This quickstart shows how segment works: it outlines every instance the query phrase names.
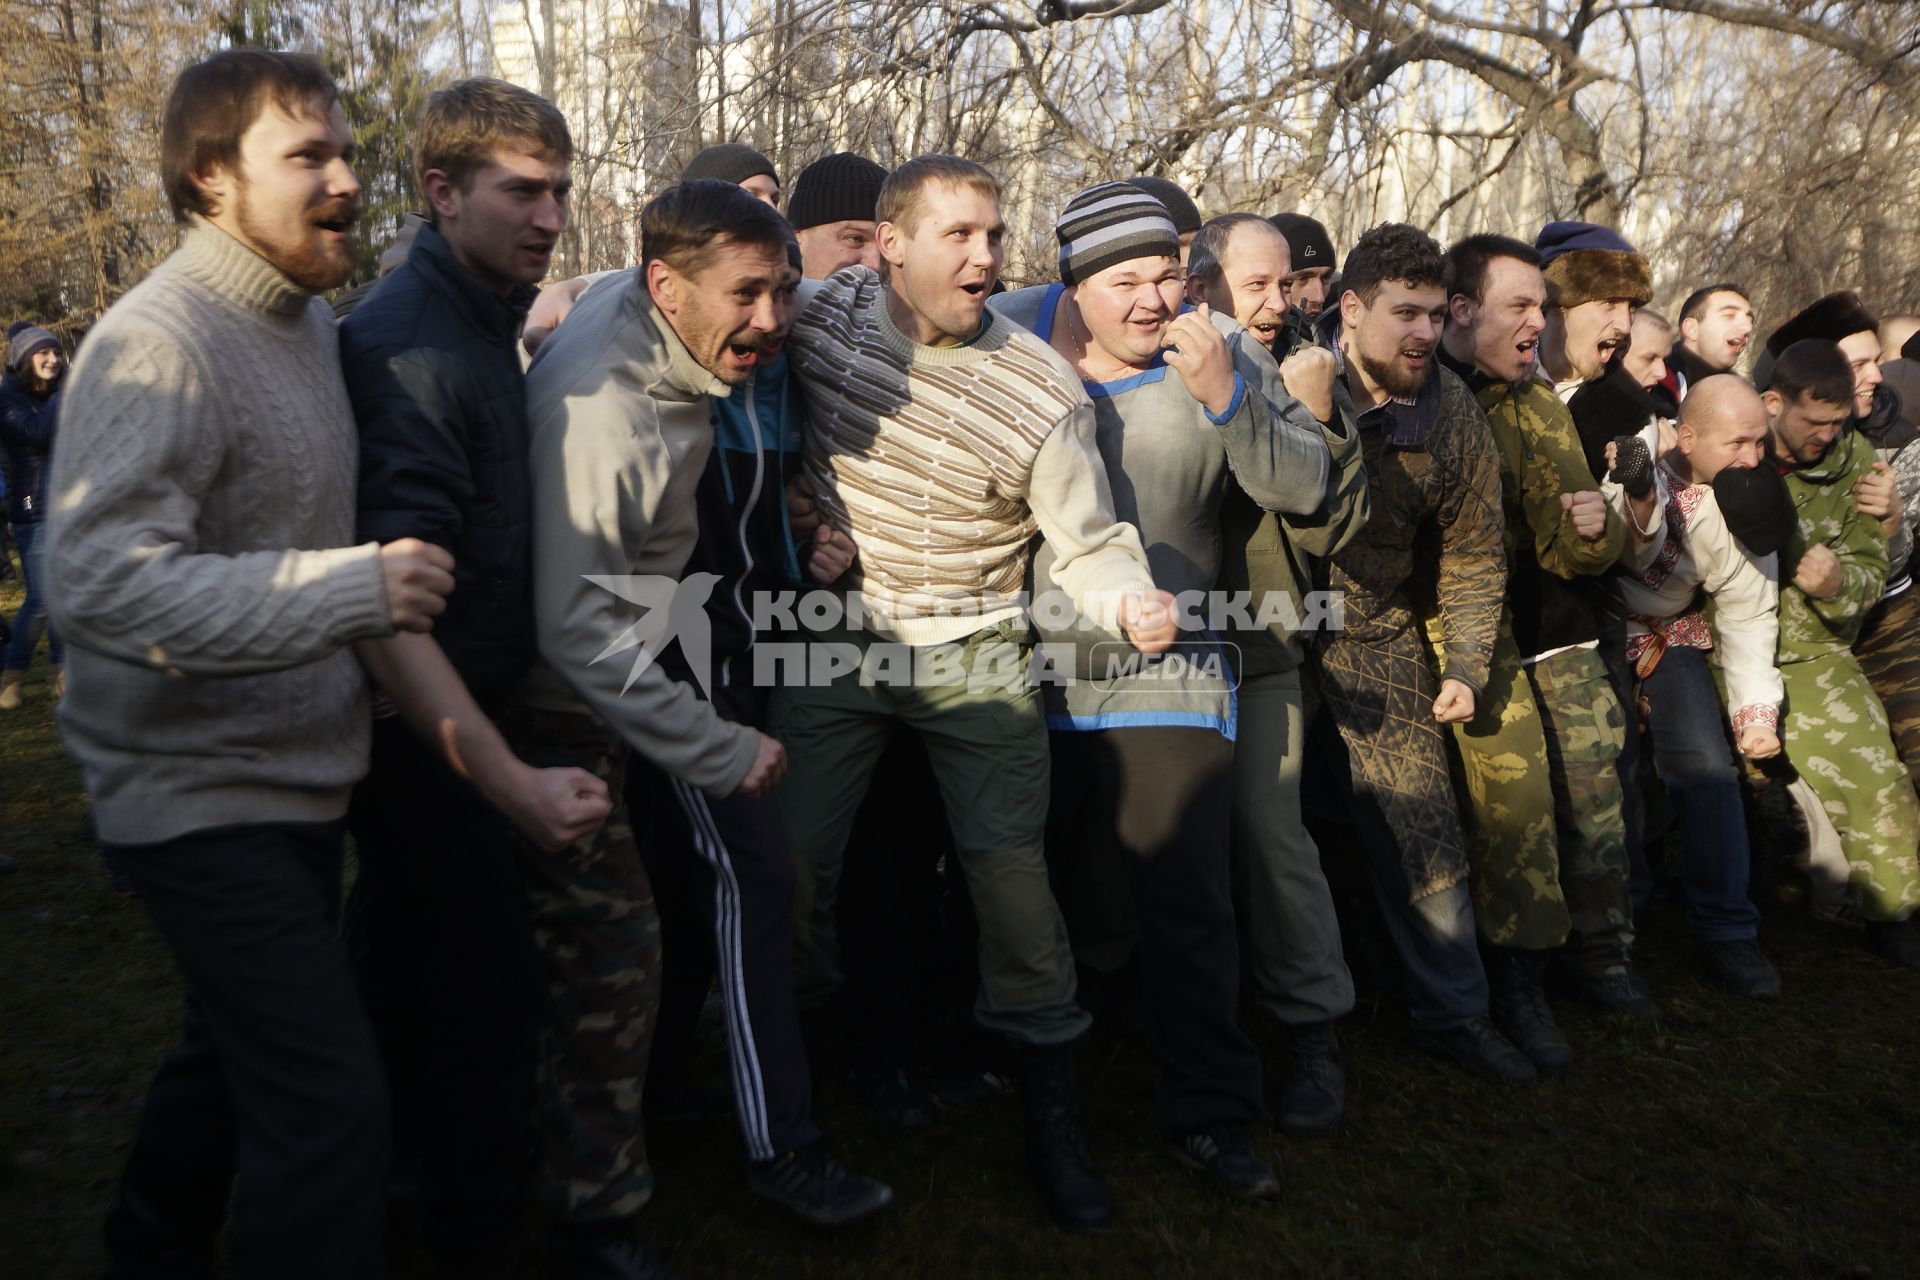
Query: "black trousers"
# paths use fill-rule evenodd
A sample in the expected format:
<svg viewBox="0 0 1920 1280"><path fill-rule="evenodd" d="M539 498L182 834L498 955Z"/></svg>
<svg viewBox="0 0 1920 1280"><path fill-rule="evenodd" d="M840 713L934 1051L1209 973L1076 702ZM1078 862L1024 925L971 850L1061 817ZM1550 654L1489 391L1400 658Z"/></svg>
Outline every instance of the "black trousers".
<svg viewBox="0 0 1920 1280"><path fill-rule="evenodd" d="M1210 728L1131 727L1094 731L1053 733L1048 858L1056 893L1071 920L1076 896L1112 903L1111 880L1131 875L1143 1003L1162 1070L1158 1096L1163 1130L1174 1138L1221 1123L1248 1124L1262 1113L1261 1069L1257 1050L1238 1025L1239 948L1231 899L1229 826L1233 794L1233 743Z"/></svg>
<svg viewBox="0 0 1920 1280"><path fill-rule="evenodd" d="M816 1140L821 1134L813 1119L811 1071L800 1029L794 983L794 896L796 876L777 806L770 797L731 796L715 800L635 753L629 757L626 800L659 913L662 951L660 1018L652 1052L656 1072L684 1072L700 1010L716 980L727 1034L732 1091L748 1160L763 1161ZM718 693L725 714L746 723L764 723L749 693L722 689Z"/></svg>
<svg viewBox="0 0 1920 1280"><path fill-rule="evenodd" d="M341 823L239 826L205 830L156 844L110 846L171 950L189 989L184 1037L155 1073L105 1235L113 1280L206 1276L231 1195L231 1274L242 1280L340 1280L377 1274L388 1145L388 1097L375 1044L336 925L342 857Z"/></svg>
<svg viewBox="0 0 1920 1280"><path fill-rule="evenodd" d="M355 790L349 820L358 851L358 874L346 909L346 935L356 975L386 1065L393 1100L396 1162L418 1171L423 1229L432 1246L461 1246L510 1231L531 1182L533 1144L531 1120L536 1038L542 995L541 975L510 824L399 718L376 721L369 775Z"/></svg>

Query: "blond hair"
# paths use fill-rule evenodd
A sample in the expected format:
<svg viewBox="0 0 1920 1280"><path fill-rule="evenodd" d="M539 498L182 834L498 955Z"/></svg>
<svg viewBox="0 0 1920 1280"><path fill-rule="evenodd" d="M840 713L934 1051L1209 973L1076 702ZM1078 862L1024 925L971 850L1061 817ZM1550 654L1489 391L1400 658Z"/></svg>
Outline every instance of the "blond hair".
<svg viewBox="0 0 1920 1280"><path fill-rule="evenodd" d="M903 234L910 236L925 212L925 193L928 187L938 184L972 191L999 201L1002 195L1002 186L992 173L976 162L957 156L936 154L914 158L894 170L882 185L876 203L875 222L895 224Z"/></svg>
<svg viewBox="0 0 1920 1280"><path fill-rule="evenodd" d="M460 191L470 190L473 178L497 150L521 151L542 159L572 160L572 141L563 115L547 100L523 88L498 79L477 77L456 82L431 94L416 124L413 152L413 175L417 189L425 196L424 174L439 169Z"/></svg>

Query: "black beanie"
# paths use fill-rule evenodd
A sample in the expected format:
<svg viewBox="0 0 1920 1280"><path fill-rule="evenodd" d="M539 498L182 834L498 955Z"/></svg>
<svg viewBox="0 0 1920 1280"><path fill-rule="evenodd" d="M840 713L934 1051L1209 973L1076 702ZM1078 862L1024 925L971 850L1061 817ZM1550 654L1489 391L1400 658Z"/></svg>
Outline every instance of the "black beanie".
<svg viewBox="0 0 1920 1280"><path fill-rule="evenodd" d="M772 163L761 153L743 144L725 143L708 147L697 153L688 163L682 175L682 181L697 179L712 179L737 185L754 176L764 174L779 182L778 174Z"/></svg>
<svg viewBox="0 0 1920 1280"><path fill-rule="evenodd" d="M804 168L796 178L789 194L787 209L789 220L796 230L841 221L873 221L880 190L888 175L887 171L865 157L853 153L843 152L821 157Z"/></svg>
<svg viewBox="0 0 1920 1280"><path fill-rule="evenodd" d="M1796 508L1777 469L1767 462L1755 467L1726 467L1717 473L1712 483L1716 500L1729 531L1751 552L1762 556L1776 552L1786 545L1798 525Z"/></svg>
<svg viewBox="0 0 1920 1280"><path fill-rule="evenodd" d="M1203 223L1202 216L1190 195L1179 185L1165 178L1146 176L1135 176L1123 180L1128 184L1144 191L1159 201L1168 210L1177 234L1181 235L1199 232Z"/></svg>
<svg viewBox="0 0 1920 1280"><path fill-rule="evenodd" d="M1920 331L1916 331L1902 346L1899 354L1903 358L1920 362Z"/></svg>
<svg viewBox="0 0 1920 1280"><path fill-rule="evenodd" d="M1268 220L1287 240L1290 251L1291 270L1297 272L1317 267L1338 268L1333 242L1324 227L1319 221L1304 215L1290 212L1272 215Z"/></svg>

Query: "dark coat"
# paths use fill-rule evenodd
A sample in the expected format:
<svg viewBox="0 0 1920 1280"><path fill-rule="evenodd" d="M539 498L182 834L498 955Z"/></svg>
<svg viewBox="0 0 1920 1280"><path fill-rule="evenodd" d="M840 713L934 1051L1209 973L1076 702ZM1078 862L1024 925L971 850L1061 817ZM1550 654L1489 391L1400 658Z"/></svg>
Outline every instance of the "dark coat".
<svg viewBox="0 0 1920 1280"><path fill-rule="evenodd" d="M0 382L0 447L4 447L6 467L7 520L13 524L37 523L44 517L44 489L49 471L57 415L61 400L58 380L49 396L32 394L16 371L9 370Z"/></svg>
<svg viewBox="0 0 1920 1280"><path fill-rule="evenodd" d="M435 228L422 227L405 263L387 275L341 325L342 364L360 431L359 538L384 542L410 536L442 546L454 556L456 587L432 632L471 692L481 699L504 692L524 674L535 652L530 573L531 500L525 384L516 343L535 290L523 287L502 298L462 265Z"/></svg>

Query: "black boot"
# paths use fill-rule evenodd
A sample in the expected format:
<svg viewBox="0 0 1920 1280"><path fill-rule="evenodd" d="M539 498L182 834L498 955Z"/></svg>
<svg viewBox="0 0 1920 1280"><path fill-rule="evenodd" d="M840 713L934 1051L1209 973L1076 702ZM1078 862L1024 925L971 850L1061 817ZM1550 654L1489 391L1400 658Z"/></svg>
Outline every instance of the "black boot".
<svg viewBox="0 0 1920 1280"><path fill-rule="evenodd" d="M1290 1028L1290 1056L1289 1073L1281 1094L1277 1124L1284 1132L1297 1136L1323 1136L1333 1132L1343 1115L1346 1083L1339 1055L1339 1045L1332 1021L1299 1024Z"/></svg>
<svg viewBox="0 0 1920 1280"><path fill-rule="evenodd" d="M631 1223L610 1223L587 1226L563 1226L556 1231L554 1240L557 1268L548 1272L568 1280L678 1280L678 1273L671 1270L642 1244Z"/></svg>
<svg viewBox="0 0 1920 1280"><path fill-rule="evenodd" d="M1920 971L1920 936L1909 921L1868 922L1864 933L1869 947L1887 959L1910 969Z"/></svg>
<svg viewBox="0 0 1920 1280"><path fill-rule="evenodd" d="M1490 1016L1503 1035L1542 1071L1564 1070L1574 1062L1571 1049L1555 1024L1541 985L1547 954L1504 947L1486 947L1486 961L1490 992Z"/></svg>
<svg viewBox="0 0 1920 1280"><path fill-rule="evenodd" d="M1081 1124L1071 1046L1027 1046L1022 1048L1022 1085L1029 1170L1055 1222L1069 1231L1085 1231L1111 1225L1113 1202L1092 1163Z"/></svg>

